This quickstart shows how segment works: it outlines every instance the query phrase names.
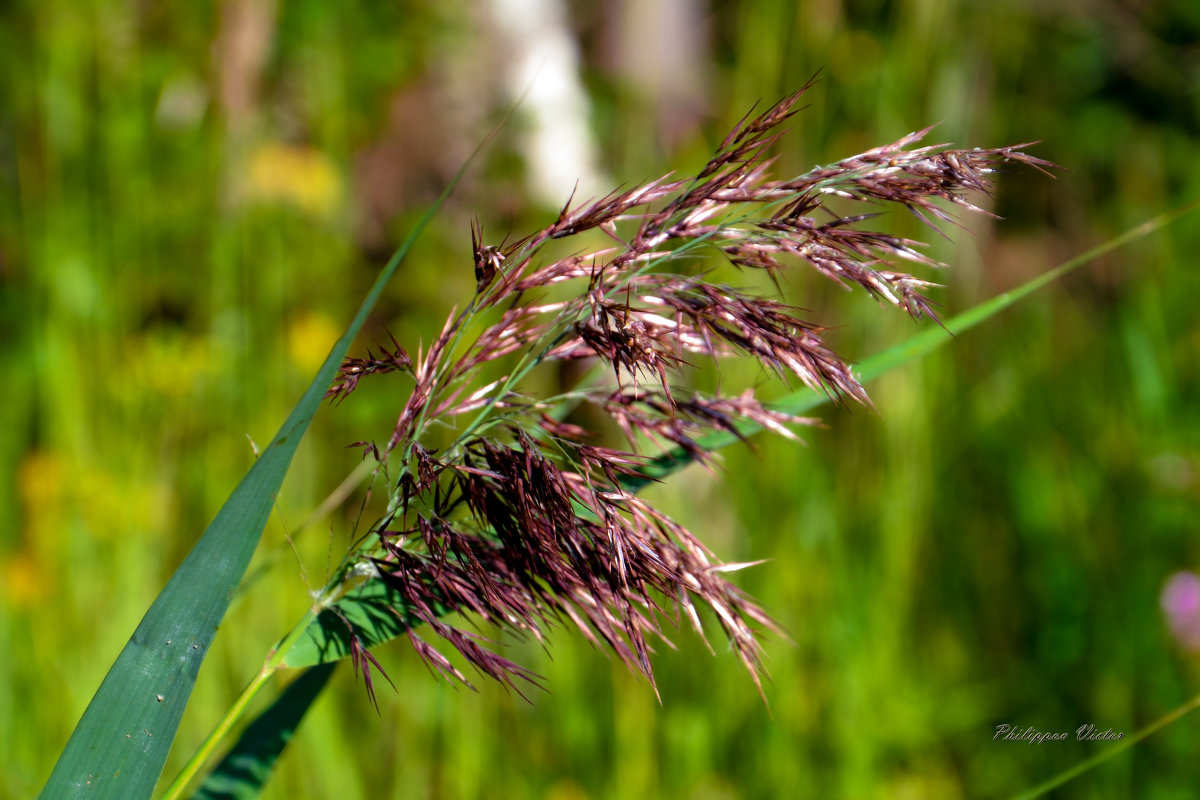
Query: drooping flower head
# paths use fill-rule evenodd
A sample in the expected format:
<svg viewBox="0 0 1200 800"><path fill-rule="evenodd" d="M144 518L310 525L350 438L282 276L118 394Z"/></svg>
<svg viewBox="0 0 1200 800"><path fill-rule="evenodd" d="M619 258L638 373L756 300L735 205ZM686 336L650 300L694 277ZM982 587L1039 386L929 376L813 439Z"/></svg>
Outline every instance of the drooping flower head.
<svg viewBox="0 0 1200 800"><path fill-rule="evenodd" d="M964 195L988 190L987 175L1004 162L1051 166L1013 147L953 151L944 145L914 147L927 130L785 181L770 179L768 153L796 108L800 91L758 115L743 118L694 178L665 177L585 203L568 203L549 226L517 241L489 244L477 223L471 231L476 292L462 311L452 311L438 337L414 357L399 345L346 361L329 395L344 400L367 375L402 371L413 383L386 444L356 442L382 463L399 462L386 516L376 526L369 562L388 588L418 654L434 669L467 683L467 677L423 637L431 633L457 650L478 670L507 684L536 677L460 624L468 618L541 639L554 622L567 621L653 682L650 652L682 614L702 636L704 606L758 684L763 655L755 630L774 628L767 615L724 576L746 565L722 563L696 536L637 495L648 460L671 450L678 459L713 465L705 435L718 430L740 436L748 424L793 437L792 427L815 422L771 407L751 389L705 395L686 386L685 366L750 357L784 381L796 380L838 402L870 403L850 367L823 339L823 329L789 304L712 281L697 265L700 254L718 252L736 268L778 274L801 264L919 318L934 316L928 281L897 268L938 266L914 241L860 227L874 214L836 215L824 206L828 198L905 206L929 222L950 220L946 205L979 211ZM523 380L536 368L563 361L589 361L605 366L559 397L534 399L521 392ZM625 437L624 447L603 446L596 433L566 420L565 413L583 403L610 417ZM541 257L545 245L592 230L604 232L612 245L551 260ZM427 448L427 433L434 422L456 426L458 438L439 453ZM502 377L483 382L481 366L503 363ZM371 655L358 646L355 662L370 679Z"/></svg>

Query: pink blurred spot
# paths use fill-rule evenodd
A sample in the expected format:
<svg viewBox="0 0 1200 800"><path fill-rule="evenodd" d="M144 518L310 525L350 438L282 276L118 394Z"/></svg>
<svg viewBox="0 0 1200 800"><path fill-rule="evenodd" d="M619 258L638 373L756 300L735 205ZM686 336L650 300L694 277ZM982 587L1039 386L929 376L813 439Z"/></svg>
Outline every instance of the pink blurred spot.
<svg viewBox="0 0 1200 800"><path fill-rule="evenodd" d="M1200 651L1200 577L1189 571L1181 571L1171 576L1166 583L1160 595L1160 604L1164 612L1169 629L1180 645L1189 650Z"/></svg>

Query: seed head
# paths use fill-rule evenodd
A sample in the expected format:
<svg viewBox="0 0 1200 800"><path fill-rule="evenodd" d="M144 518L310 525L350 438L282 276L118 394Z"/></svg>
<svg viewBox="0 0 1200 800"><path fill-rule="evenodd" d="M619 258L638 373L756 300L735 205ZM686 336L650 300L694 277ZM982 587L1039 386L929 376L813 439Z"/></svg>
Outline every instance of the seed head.
<svg viewBox="0 0 1200 800"><path fill-rule="evenodd" d="M922 253L922 243L862 227L875 213L840 216L823 207L827 197L906 207L928 222L953 221L945 206L980 211L966 195L988 191L987 177L1006 161L1051 168L1018 146L954 151L943 145L913 147L929 129L784 181L770 179L768 153L780 136L779 126L796 113L800 91L756 116L746 115L694 178L667 176L578 205L568 202L550 225L517 241L486 245L480 224L471 225L475 295L462 312L452 311L438 337L414 359L395 341L378 356L347 359L329 395L343 401L366 375L403 370L414 382L385 446L356 442L381 462L398 452L402 467L390 490L389 514L376 525L368 561L392 591L416 652L437 673L467 684L467 677L422 636L425 630L459 652L479 672L514 687L537 676L495 652L495 643L462 628L458 620L479 620L540 641L555 623L568 622L654 683L650 654L682 616L703 636L700 606L706 607L761 690L762 654L757 631L776 627L725 575L749 565L723 563L689 531L625 487L644 481L646 459L673 447L711 469L716 459L703 442L710 431L738 434L744 420L794 439L794 427L817 422L775 410L748 387L736 395L702 394L686 386L688 367L748 357L785 381L795 379L839 402L871 402L848 365L823 339L824 329L787 303L716 282L694 266L701 252L720 253L734 268L767 271L778 288L781 272L803 264L846 287L857 287L916 318L937 317L925 292L936 284L899 269L941 266ZM521 394L522 380L537 367L564 360L588 360L608 367L563 394L542 400ZM600 434L563 418L579 402L601 410L624 435L626 449L601 445ZM544 244L595 229L606 234L612 245L546 261L540 257ZM438 454L422 445L433 423L457 425L458 438ZM352 654L370 692L375 659L357 643ZM580 290L568 299L547 303L541 294L554 285L574 282ZM483 382L481 366L504 361L503 377Z"/></svg>

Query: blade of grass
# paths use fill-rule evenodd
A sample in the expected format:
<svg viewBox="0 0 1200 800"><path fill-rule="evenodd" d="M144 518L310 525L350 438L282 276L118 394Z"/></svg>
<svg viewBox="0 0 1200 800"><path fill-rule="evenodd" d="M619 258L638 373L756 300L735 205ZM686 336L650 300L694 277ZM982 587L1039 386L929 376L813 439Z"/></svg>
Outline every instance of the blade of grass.
<svg viewBox="0 0 1200 800"><path fill-rule="evenodd" d="M152 605L101 684L67 744L43 792L43 797L149 798L158 779L205 654L261 536L279 488L299 442L353 340L386 283L408 250L406 246L389 262L345 334L334 346L315 378L274 439L245 476Z"/></svg>
<svg viewBox="0 0 1200 800"><path fill-rule="evenodd" d="M495 130L483 140L383 268L347 330L332 349L314 379L267 448L248 471L148 611L94 695L55 766L41 796L49 798L109 798L127 800L150 797L162 769L203 660L261 536L281 484L300 441L354 339L383 290L418 238L475 158L494 136Z"/></svg>
<svg viewBox="0 0 1200 800"><path fill-rule="evenodd" d="M1147 236L1200 207L1200 198L1145 222L1073 258L1013 289L982 303L946 321L943 328L930 328L862 363L859 378L865 383L939 348L954 336L987 320L1050 283L1112 251ZM368 581L315 618L284 656L283 665L311 670L347 657L350 652L347 621L353 623L363 645L369 648L395 638L406 631L406 619L397 614L387 600L389 590L379 581ZM1025 797L1036 797L1099 763L1200 705L1200 696L1138 734L1133 739L1083 763L1039 787ZM681 447L660 456L644 468L645 478L630 478L625 485L633 492L688 465L692 461ZM829 401L828 396L806 389L790 394L774 405L787 413L802 414ZM716 450L739 440L735 434L723 433L701 439L702 446ZM243 735L230 754L249 753L253 742ZM761 426L746 422L737 428L745 437L761 430ZM290 737L291 730L268 735ZM257 795L257 789L253 793L235 796L249 798Z"/></svg>
<svg viewBox="0 0 1200 800"><path fill-rule="evenodd" d="M305 668L334 662L351 656L351 627L364 648L370 648L402 636L420 621L405 612L397 611L404 606L402 598L380 580L369 580L349 592L314 619L290 648L283 659L282 665L289 668ZM447 608L438 608L439 616L449 612Z"/></svg>
<svg viewBox="0 0 1200 800"><path fill-rule="evenodd" d="M407 614L397 613L396 609L404 607L400 597L380 580L368 580L327 609L309 624L304 633L288 651L282 665L290 668L305 667L334 662L351 655L350 626L356 631L363 644L368 647L402 636L417 621Z"/></svg>

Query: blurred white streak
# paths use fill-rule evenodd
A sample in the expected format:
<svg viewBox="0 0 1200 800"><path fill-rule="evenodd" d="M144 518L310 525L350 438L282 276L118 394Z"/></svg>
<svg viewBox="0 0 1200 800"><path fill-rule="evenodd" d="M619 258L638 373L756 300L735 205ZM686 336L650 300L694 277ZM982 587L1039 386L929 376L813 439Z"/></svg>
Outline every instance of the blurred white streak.
<svg viewBox="0 0 1200 800"><path fill-rule="evenodd" d="M567 25L566 13L561 0L488 0L489 11L505 61L505 86L513 99L524 97L519 112L528 125L523 150L527 160L529 187L536 200L550 206L561 206L577 184L576 199L600 196L609 182L599 173L589 117L589 102L579 77L580 57L578 45Z"/></svg>

